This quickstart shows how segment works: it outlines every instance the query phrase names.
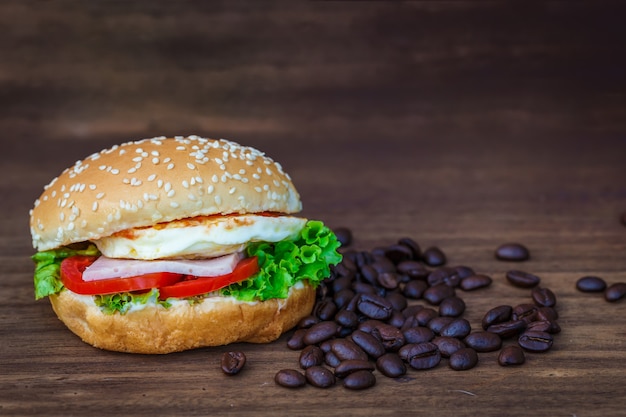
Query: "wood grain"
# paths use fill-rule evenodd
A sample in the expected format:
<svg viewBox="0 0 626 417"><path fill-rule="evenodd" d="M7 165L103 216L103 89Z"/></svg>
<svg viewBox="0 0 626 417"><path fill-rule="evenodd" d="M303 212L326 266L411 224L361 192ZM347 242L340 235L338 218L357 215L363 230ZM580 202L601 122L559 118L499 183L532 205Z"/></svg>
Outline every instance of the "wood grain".
<svg viewBox="0 0 626 417"><path fill-rule="evenodd" d="M626 302L607 303L599 296L579 293L573 284L582 275L598 275L610 282L626 281L626 229L619 219L626 208L626 71L624 4L620 2L535 2L528 4L474 1L456 2L110 2L106 3L11 1L0 4L0 128L3 133L0 186L0 415L378 415L487 415L622 416L626 407ZM514 267L534 272L557 294L561 331L550 353L529 355L524 367L502 368L496 364L496 353L481 354L479 366L467 372L454 372L444 364L431 371L413 371L399 381L379 376L375 388L357 393L342 388L289 390L275 386L273 376L279 369L296 367L298 353L285 348L286 335L270 345L237 345L158 356L127 355L97 350L82 343L57 320L46 300L34 301L28 211L46 183L76 160L118 142L145 137L192 133L213 137L224 137L261 148L284 165L301 193L307 217L354 229L356 249L370 249L408 235L425 247L438 245L447 253L450 265L467 264L495 279L489 290L463 294L468 306L467 317L476 328L483 313L497 304L530 301L528 291L510 287L503 274ZM494 248L506 241L521 241L531 249L531 259L522 265L499 262L493 256ZM229 378L219 371L220 354L229 349L245 350L249 362L242 374Z"/></svg>

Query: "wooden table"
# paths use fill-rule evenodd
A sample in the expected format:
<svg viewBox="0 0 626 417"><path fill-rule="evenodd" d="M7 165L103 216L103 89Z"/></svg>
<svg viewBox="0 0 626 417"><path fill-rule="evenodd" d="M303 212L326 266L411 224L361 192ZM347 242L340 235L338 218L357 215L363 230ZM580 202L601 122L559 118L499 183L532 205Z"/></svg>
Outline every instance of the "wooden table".
<svg viewBox="0 0 626 417"><path fill-rule="evenodd" d="M558 2L506 5L501 2L304 2L300 3L230 2L131 2L102 3L14 1L0 4L0 129L2 136L0 271L0 415L406 415L471 416L478 415L623 416L626 411L626 302L606 303L601 296L577 292L575 281L583 275L599 275L610 283L626 280L626 228L618 219L626 209L626 31L623 2ZM489 289L463 295L468 306L466 316L476 329L483 313L494 305L529 301L528 291L511 287L503 274L513 267L535 273L557 294L561 329L550 352L529 355L525 366L510 368L498 366L495 352L481 354L477 368L455 373L445 363L430 371L410 371L407 378L396 380L379 375L375 388L355 393L344 388L287 390L273 384L278 369L297 367L298 352L286 349L287 334L273 344L210 348L162 356L143 356L100 351L82 343L56 318L46 300L34 301L28 211L46 183L76 160L112 144L131 139L176 134L224 137L260 148L282 163L300 190L305 207L303 215L324 220L328 225L352 227L356 248L366 250L410 235L424 247L438 246L446 252L449 265L466 264L495 280ZM493 250L505 241L519 241L531 248L531 260L519 265L495 260ZM217 364L222 353L231 349L245 350L249 361L243 373L233 378L222 375Z"/></svg>

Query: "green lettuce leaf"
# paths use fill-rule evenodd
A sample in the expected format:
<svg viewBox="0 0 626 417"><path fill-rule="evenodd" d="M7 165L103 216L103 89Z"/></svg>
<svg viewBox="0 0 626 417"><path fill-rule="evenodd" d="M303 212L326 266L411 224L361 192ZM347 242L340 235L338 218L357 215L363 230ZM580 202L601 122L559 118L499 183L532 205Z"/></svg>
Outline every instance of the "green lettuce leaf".
<svg viewBox="0 0 626 417"><path fill-rule="evenodd" d="M221 290L222 295L232 296L242 301L265 300L273 298L286 298L290 287L300 280L308 280L315 288L323 280L330 276L330 265L337 265L343 257L336 251L340 245L334 233L320 221L308 221L298 237L293 240L285 240L274 244L265 242L251 244L247 249L248 256L258 256L260 271L251 278L240 283L233 284Z"/></svg>
<svg viewBox="0 0 626 417"><path fill-rule="evenodd" d="M99 295L94 295L94 302L100 307L102 312L106 314L113 314L117 312L123 315L133 306L141 305L145 305L149 303L154 303L162 305L166 308L170 307L171 303L159 300L159 293L158 289L153 289L144 293L133 293L127 292L115 294Z"/></svg>
<svg viewBox="0 0 626 417"><path fill-rule="evenodd" d="M38 252L31 257L36 264L34 276L35 298L40 299L53 294L60 292L64 287L60 279L60 267L61 263L65 258L76 255L97 256L101 254L95 245L90 244L85 247L64 247L52 250Z"/></svg>

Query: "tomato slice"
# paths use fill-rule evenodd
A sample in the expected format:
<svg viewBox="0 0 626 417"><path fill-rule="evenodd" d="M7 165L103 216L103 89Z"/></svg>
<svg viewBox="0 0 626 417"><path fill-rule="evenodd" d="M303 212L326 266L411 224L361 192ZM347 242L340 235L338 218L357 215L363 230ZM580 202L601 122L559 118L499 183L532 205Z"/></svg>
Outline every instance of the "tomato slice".
<svg viewBox="0 0 626 417"><path fill-rule="evenodd" d="M88 281L83 281L82 276L83 271L97 259L97 257L91 256L82 256L78 255L69 257L62 261L61 266L61 280L66 288L76 293L86 295L108 294L144 290L170 285L181 280L183 276L182 274L164 272L147 274L143 275L125 278L114 278L102 280Z"/></svg>
<svg viewBox="0 0 626 417"><path fill-rule="evenodd" d="M159 289L160 295L160 299L166 299L172 297L183 298L203 294L217 290L237 282L243 281L259 271L259 269L257 257L250 257L240 261L232 272L228 274L214 277L187 277L190 278L168 286L164 286Z"/></svg>

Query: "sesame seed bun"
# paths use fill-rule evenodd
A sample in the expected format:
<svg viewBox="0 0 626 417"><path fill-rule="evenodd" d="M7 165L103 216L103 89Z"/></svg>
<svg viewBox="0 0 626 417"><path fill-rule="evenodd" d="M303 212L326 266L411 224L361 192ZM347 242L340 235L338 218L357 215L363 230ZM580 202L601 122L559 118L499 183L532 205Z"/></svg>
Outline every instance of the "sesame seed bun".
<svg viewBox="0 0 626 417"><path fill-rule="evenodd" d="M213 297L196 304L190 304L184 299L167 309L159 305L150 305L145 308L123 314L103 314L94 302L92 296L82 296L66 290L49 297L54 310L67 327L85 342L102 349L129 353L162 354L203 347L224 345L237 342L266 343L276 340L284 332L295 326L297 322L311 312L315 299L315 290L307 284L291 287L288 298L267 300L262 302L242 302L229 297Z"/></svg>
<svg viewBox="0 0 626 417"><path fill-rule="evenodd" d="M78 162L49 183L31 211L30 226L34 246L39 252L79 242L98 239L126 229L148 226L185 218L219 214L273 212L289 214L299 212L302 207L299 195L289 177L278 164L258 150L222 139L216 140L192 136L188 137L146 139L123 144L98 152Z"/></svg>

